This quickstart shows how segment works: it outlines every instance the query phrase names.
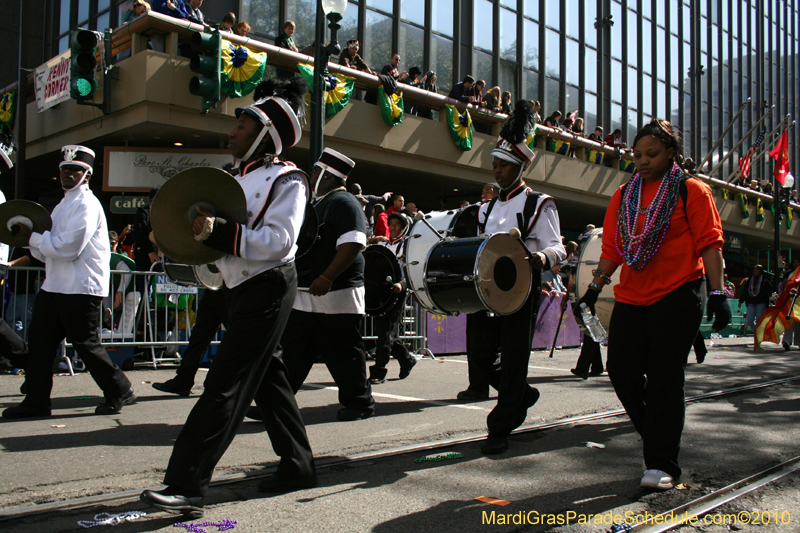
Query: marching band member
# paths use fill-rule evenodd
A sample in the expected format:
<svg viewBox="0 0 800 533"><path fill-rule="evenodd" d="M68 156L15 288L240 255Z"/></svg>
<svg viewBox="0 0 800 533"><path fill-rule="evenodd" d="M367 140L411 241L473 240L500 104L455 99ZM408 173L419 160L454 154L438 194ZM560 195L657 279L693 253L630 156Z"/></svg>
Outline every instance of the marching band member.
<svg viewBox="0 0 800 533"><path fill-rule="evenodd" d="M541 272L557 264L567 256L561 240L559 217L555 200L548 195L533 192L521 178L534 158L534 153L526 144L528 133L533 124L533 108L530 102L522 100L516 104L513 116L504 126L492 155L495 179L501 190L498 196L479 207L479 233L489 234L509 231L513 228L518 228L529 251L534 278L529 297L521 309L511 315L491 316L485 312L474 313L468 343L468 358L498 392L498 403L487 418L489 434L480 451L486 454L502 454L508 447L508 435L525 421L528 408L534 405L539 397L539 392L527 384L528 365L541 294ZM498 349L501 353L501 365L495 365Z"/></svg>
<svg viewBox="0 0 800 533"><path fill-rule="evenodd" d="M298 292L289 321L281 342L292 388L296 392L305 380L320 353L339 390L339 401L343 406L337 413L337 420L348 421L368 418L374 414L374 402L366 372L366 356L361 331L365 313L364 286L364 259L361 253L366 247L366 222L363 210L354 196L345 190L346 180L355 163L339 152L326 147L315 167L312 182L316 180L316 199L314 206L319 222L319 238L298 265L300 284L309 287L307 292Z"/></svg>
<svg viewBox="0 0 800 533"><path fill-rule="evenodd" d="M203 393L192 410L175 444L164 479L166 490L142 492L141 500L157 508L195 518L203 515L203 501L215 466L233 439L251 401L255 399L276 454L282 457L276 473L260 482L258 487L262 492L279 493L315 486L317 482L313 457L304 426L280 354L279 341L289 316L297 287L294 258L309 192L305 174L292 163L282 161L276 156L296 144L301 136L301 128L296 114L306 90L303 80L296 78L287 82L263 81L256 94L267 95L244 109L236 109L237 123L230 135L228 146L235 158L241 161L238 179L247 199L248 223L241 224L223 220L199 209L192 228L197 238L210 247L228 254L215 263L224 280L223 291L227 308L226 333L206 378Z"/></svg>
<svg viewBox="0 0 800 533"><path fill-rule="evenodd" d="M62 147L62 161L59 166L61 183L66 195L52 212L52 229L43 233L32 232L29 219L17 221L18 236L28 240L32 255L45 263L46 278L35 300L29 332L29 353L26 366L27 396L20 405L3 411L4 419L51 416L50 396L53 384L52 366L62 341L67 335L98 386L103 390L106 401L95 408L96 415L118 414L124 405L133 403L137 397L127 377L110 359L99 338L102 299L108 295L110 276L110 246L106 219L102 206L89 187L88 182L92 175L95 153L84 146L71 145Z"/></svg>
<svg viewBox="0 0 800 533"><path fill-rule="evenodd" d="M387 371L386 367L392 355L398 360L400 367L399 379L406 379L417 362L404 343L399 340L400 334L401 322L405 308L405 299L406 283L404 279L402 282L393 284L392 291L401 295L385 315L373 317L374 328L378 337L374 365L370 367L370 384L383 384L386 380ZM404 214L397 212L389 215L388 220L390 239L379 241L378 245L385 246L395 254L401 264L404 263L404 245L411 223L410 219Z"/></svg>

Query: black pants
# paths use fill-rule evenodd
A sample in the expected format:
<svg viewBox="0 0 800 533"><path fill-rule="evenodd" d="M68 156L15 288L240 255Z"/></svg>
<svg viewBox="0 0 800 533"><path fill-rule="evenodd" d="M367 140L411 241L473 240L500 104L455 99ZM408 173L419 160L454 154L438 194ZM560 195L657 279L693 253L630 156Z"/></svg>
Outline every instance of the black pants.
<svg viewBox="0 0 800 533"><path fill-rule="evenodd" d="M685 420L684 373L688 355L702 320L702 296L706 290L703 278L682 285L650 306L640 306L616 302L610 322L607 367L610 378L618 397L643 440L644 457L647 468L662 470L677 479L682 474L678 463L681 435Z"/></svg>
<svg viewBox="0 0 800 533"><path fill-rule="evenodd" d="M251 402L255 398L274 450L282 458L277 472L283 476L310 476L314 468L312 454L300 413L286 375L286 369L280 358L279 340L287 321L296 292L296 267L291 263L260 274L231 289L223 289L228 310L227 331L205 381L204 391L192 410L176 441L163 482L189 496L202 496L206 493L215 466L233 439Z"/></svg>
<svg viewBox="0 0 800 533"><path fill-rule="evenodd" d="M468 356L468 375L469 385L467 390L477 393L489 393L489 383L480 371L476 366L474 360ZM474 328L475 314L467 314L466 320L467 354L470 350L470 345L471 333ZM496 363L498 364L498 357L496 357ZM496 349L499 350L499 344Z"/></svg>
<svg viewBox="0 0 800 533"><path fill-rule="evenodd" d="M603 364L600 343L594 341L588 333L584 333L583 342L580 354L575 369L580 373L586 373L601 374L603 371Z"/></svg>
<svg viewBox="0 0 800 533"><path fill-rule="evenodd" d="M187 348L182 357L180 365L176 372L179 379L189 384L193 384L202 359L221 324L227 322L228 312L223 291L206 290L198 305L195 324L192 329Z"/></svg>
<svg viewBox="0 0 800 533"><path fill-rule="evenodd" d="M344 407L362 410L373 408L374 402L366 373L366 358L361 331L363 316L352 314L340 314L330 315L292 310L288 325L281 341L290 382L295 393L299 390L309 373L317 357L321 356L336 384L339 389L339 401Z"/></svg>
<svg viewBox="0 0 800 533"><path fill-rule="evenodd" d="M406 345L399 340L401 331L402 320L405 308L405 297L401 296L393 306L382 316L373 317L373 325L378 337L375 358L375 363L370 369L370 378L383 379L387 376L387 366L392 356L399 361L407 362L414 358L407 349Z"/></svg>
<svg viewBox="0 0 800 533"><path fill-rule="evenodd" d="M26 368L27 395L23 403L27 408L50 408L50 396L53 384L52 368L62 340L67 336L107 400L114 400L127 393L132 385L124 374L110 359L99 338L102 297L79 294L61 294L40 290L36 297L29 332L29 351Z"/></svg>
<svg viewBox="0 0 800 533"><path fill-rule="evenodd" d="M520 310L513 314L502 316L488 316L485 312L475 313L468 343L468 357L490 385L498 390L498 403L488 416L487 423L490 436L506 436L525 421L528 397L535 391L527 383L528 367L536 318L538 313L541 290L539 283L534 283L531 295ZM496 365L498 346L501 352L500 365Z"/></svg>

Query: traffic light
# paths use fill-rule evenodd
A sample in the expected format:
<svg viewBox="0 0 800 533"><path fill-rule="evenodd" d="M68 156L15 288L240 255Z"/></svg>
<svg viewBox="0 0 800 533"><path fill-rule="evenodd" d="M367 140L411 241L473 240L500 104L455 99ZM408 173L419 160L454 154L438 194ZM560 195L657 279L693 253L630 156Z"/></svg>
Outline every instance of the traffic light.
<svg viewBox="0 0 800 533"><path fill-rule="evenodd" d="M71 58L70 67L70 96L80 102L93 99L97 86L95 75L96 57L96 50L98 43L98 38L95 32L82 29L73 29L70 33Z"/></svg>
<svg viewBox="0 0 800 533"><path fill-rule="evenodd" d="M196 53L190 60L190 70L203 75L193 77L190 82L189 90L191 94L199 96L203 99L201 106L201 114L207 113L210 107L216 107L221 97L221 37L218 29L214 29L212 33L194 33L191 38L191 45Z"/></svg>

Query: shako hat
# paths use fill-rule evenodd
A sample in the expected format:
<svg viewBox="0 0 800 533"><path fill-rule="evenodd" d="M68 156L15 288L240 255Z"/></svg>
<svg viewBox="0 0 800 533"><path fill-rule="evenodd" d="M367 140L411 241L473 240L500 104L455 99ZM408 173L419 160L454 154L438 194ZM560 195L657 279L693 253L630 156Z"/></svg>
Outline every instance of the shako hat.
<svg viewBox="0 0 800 533"><path fill-rule="evenodd" d="M355 166L355 162L342 154L330 148L325 148L319 159L315 164L324 170L342 179L346 180L350 172Z"/></svg>
<svg viewBox="0 0 800 533"><path fill-rule="evenodd" d="M62 160L59 166L60 169L66 166L77 166L89 172L93 172L93 166L95 158L95 152L87 147L79 145L66 145L61 149Z"/></svg>
<svg viewBox="0 0 800 533"><path fill-rule="evenodd" d="M527 145L528 136L534 124L533 104L527 100L519 100L516 104L513 114L503 127L492 155L501 159L526 167L533 161L535 154Z"/></svg>

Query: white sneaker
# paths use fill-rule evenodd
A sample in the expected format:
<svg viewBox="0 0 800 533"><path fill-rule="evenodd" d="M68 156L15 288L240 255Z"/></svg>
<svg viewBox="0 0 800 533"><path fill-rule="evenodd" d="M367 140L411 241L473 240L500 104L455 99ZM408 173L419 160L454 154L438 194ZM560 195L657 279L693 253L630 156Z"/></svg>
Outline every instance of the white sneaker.
<svg viewBox="0 0 800 533"><path fill-rule="evenodd" d="M639 485L643 488L649 488L662 490L666 490L674 488L676 484L676 482L674 478L665 472L657 469L649 469L644 472L643 476Z"/></svg>

